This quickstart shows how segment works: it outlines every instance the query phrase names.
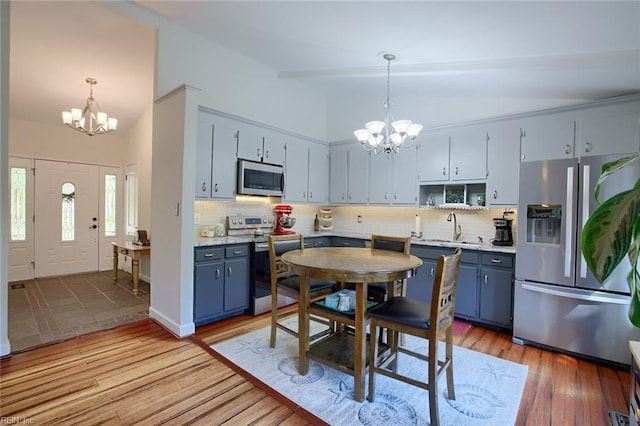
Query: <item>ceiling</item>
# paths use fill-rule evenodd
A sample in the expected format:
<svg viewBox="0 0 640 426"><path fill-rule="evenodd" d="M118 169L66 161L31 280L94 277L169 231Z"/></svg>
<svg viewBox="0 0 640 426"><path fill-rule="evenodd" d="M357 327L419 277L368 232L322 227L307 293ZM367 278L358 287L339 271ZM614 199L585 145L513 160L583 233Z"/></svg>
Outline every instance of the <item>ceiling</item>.
<svg viewBox="0 0 640 426"><path fill-rule="evenodd" d="M398 58L391 65L391 96L541 98L574 103L640 92L640 1L549 2L483 1L456 2L356 1L138 1L134 3L171 19L276 71L280 79L298 79L326 94L334 102L342 97L374 93L384 97L386 62L378 54L392 51ZM119 118L124 126L151 102L153 67L153 30L113 9L108 2L12 2L11 88L11 115L53 122L60 121L60 110L83 103L89 91L84 77L93 76L100 82L93 93L103 109Z"/></svg>

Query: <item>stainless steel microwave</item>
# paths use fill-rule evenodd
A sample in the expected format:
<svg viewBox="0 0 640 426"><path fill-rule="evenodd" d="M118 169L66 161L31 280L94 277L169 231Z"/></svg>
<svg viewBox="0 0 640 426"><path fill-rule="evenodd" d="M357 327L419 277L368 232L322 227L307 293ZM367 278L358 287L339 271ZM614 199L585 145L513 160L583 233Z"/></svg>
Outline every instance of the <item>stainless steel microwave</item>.
<svg viewBox="0 0 640 426"><path fill-rule="evenodd" d="M285 181L284 167L275 165L244 160L238 160L238 177L237 181L238 189L238 194L249 195L274 196L283 196Z"/></svg>

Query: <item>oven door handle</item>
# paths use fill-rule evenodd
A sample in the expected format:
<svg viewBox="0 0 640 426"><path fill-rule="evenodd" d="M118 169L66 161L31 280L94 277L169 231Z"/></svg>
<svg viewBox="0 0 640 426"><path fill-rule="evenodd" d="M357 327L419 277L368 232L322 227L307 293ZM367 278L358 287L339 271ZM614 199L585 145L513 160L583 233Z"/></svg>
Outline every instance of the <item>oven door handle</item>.
<svg viewBox="0 0 640 426"><path fill-rule="evenodd" d="M269 246L268 243L255 243L255 250L256 252L263 251L268 251Z"/></svg>

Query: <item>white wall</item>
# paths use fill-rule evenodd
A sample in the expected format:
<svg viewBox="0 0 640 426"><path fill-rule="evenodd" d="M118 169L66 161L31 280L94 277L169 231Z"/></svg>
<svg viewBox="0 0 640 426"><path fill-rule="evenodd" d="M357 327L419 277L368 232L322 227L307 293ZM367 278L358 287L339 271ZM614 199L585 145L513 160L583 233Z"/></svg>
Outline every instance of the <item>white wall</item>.
<svg viewBox="0 0 640 426"><path fill-rule="evenodd" d="M9 144L9 154L13 156L93 164L98 164L114 166L122 166L124 162L124 148L127 143L126 135L116 132L104 135L90 137L82 133L74 131L61 123L53 125L13 118L10 121Z"/></svg>
<svg viewBox="0 0 640 426"><path fill-rule="evenodd" d="M8 245L8 227L9 215L8 202L9 198L8 193L9 189L8 178L8 152L9 72L10 3L6 1L0 1L0 120L0 356L8 355L11 351L10 343L8 339L8 275L7 271Z"/></svg>
<svg viewBox="0 0 640 426"><path fill-rule="evenodd" d="M151 207L153 212L151 219L151 227L154 231L152 239L151 262L151 297L150 316L161 323L172 332L180 337L191 334L196 330L193 321L193 248L194 244L192 232L194 213L196 148L196 141L198 94L193 88L184 86L156 101L154 109L152 167Z"/></svg>
<svg viewBox="0 0 640 426"><path fill-rule="evenodd" d="M201 89L201 105L216 110L321 140L326 140L326 101L324 97L304 85L292 80L279 80L275 71L251 60L212 41L203 38L177 25L165 20L161 20L158 43L156 93L159 97L183 84L187 84Z"/></svg>
<svg viewBox="0 0 640 426"><path fill-rule="evenodd" d="M476 97L454 98L410 98L394 99L392 94L392 111L396 119L408 119L423 125L426 129L441 126L540 110L583 103L582 99L511 98L494 97L490 98ZM329 106L327 116L328 125L326 141L331 142L350 140L356 140L353 131L364 126L366 122L376 119L383 120L385 112L382 105L384 100L380 97L366 96L354 96L349 98L329 99Z"/></svg>

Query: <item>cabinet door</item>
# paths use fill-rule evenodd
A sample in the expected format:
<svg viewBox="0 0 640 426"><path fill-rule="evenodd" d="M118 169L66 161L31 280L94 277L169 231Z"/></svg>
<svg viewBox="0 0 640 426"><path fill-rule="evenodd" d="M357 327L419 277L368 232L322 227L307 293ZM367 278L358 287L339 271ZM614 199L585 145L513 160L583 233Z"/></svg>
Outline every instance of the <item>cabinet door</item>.
<svg viewBox="0 0 640 426"><path fill-rule="evenodd" d="M259 162L262 162L263 152L263 129L247 123L242 123L238 122L238 145L237 150L238 158Z"/></svg>
<svg viewBox="0 0 640 426"><path fill-rule="evenodd" d="M333 204L346 204L347 200L348 161L348 148L346 145L330 146L330 162L329 195L329 201Z"/></svg>
<svg viewBox="0 0 640 426"><path fill-rule="evenodd" d="M455 314L467 318L477 318L478 292L478 268L475 266L461 264L459 270L456 293L455 310Z"/></svg>
<svg viewBox="0 0 640 426"><path fill-rule="evenodd" d="M480 292L480 319L501 325L510 328L512 327L512 299L513 277L511 270L503 269L481 268L480 273L481 277Z"/></svg>
<svg viewBox="0 0 640 426"><path fill-rule="evenodd" d="M212 115L203 111L198 111L198 118L197 139L196 154L196 164L195 195L196 198L209 198L211 193L212 167L213 128L213 119Z"/></svg>
<svg viewBox="0 0 640 426"><path fill-rule="evenodd" d="M262 129L263 137L263 147L262 162L277 165L284 165L286 158L286 147L287 137L283 134L278 132L265 129Z"/></svg>
<svg viewBox="0 0 640 426"><path fill-rule="evenodd" d="M616 112L604 108L591 112L590 117L578 121L578 129L579 151L579 156L589 156L613 154L622 154L638 152L640 149L640 113L623 113L619 115L608 115Z"/></svg>
<svg viewBox="0 0 640 426"><path fill-rule="evenodd" d="M247 258L239 258L237 259L227 260L225 263L224 304L224 312L243 310L249 307L249 263Z"/></svg>
<svg viewBox="0 0 640 426"><path fill-rule="evenodd" d="M436 182L449 180L449 166L450 146L449 133L444 131L431 131L420 137L421 141L418 146L417 154L418 158L418 163L417 165L419 182Z"/></svg>
<svg viewBox="0 0 640 426"><path fill-rule="evenodd" d="M369 153L363 150L360 144L354 144L349 147L348 156L348 197L347 202L350 204L366 204L368 200Z"/></svg>
<svg viewBox="0 0 640 426"><path fill-rule="evenodd" d="M521 161L534 161L569 158L574 158L574 122L573 118L565 113L560 113L552 115L541 117L528 118L521 121Z"/></svg>
<svg viewBox="0 0 640 426"><path fill-rule="evenodd" d="M223 285L224 281L223 262L210 262L205 263L195 263L194 268L194 322L198 325L207 320L223 312L223 299L224 289Z"/></svg>
<svg viewBox="0 0 640 426"><path fill-rule="evenodd" d="M379 154L371 154L370 157L369 188L369 202L372 204L388 204L392 202L392 193L393 189L392 176L392 170L395 153L388 156L383 153Z"/></svg>
<svg viewBox="0 0 640 426"><path fill-rule="evenodd" d="M215 199L228 200L232 200L236 197L237 179L236 135L237 129L233 121L221 117L216 119L213 130L213 153L212 180L211 197Z"/></svg>
<svg viewBox="0 0 640 426"><path fill-rule="evenodd" d="M309 143L309 150L308 185L308 202L312 203L327 204L329 201L329 147L316 143Z"/></svg>
<svg viewBox="0 0 640 426"><path fill-rule="evenodd" d="M489 136L488 145L488 173L486 185L486 203L488 207L499 206L517 206L518 200L519 167L520 161L520 127L518 122L514 121L491 123L488 132Z"/></svg>
<svg viewBox="0 0 640 426"><path fill-rule="evenodd" d="M286 154L286 165L285 170L286 174L285 179L286 185L284 199L287 202L298 202L307 203L309 164L309 147L305 140L294 138L287 139Z"/></svg>
<svg viewBox="0 0 640 426"><path fill-rule="evenodd" d="M417 205L417 147L413 146L408 148L401 148L400 152L393 157L393 177L392 179L393 191L391 203L396 204Z"/></svg>
<svg viewBox="0 0 640 426"><path fill-rule="evenodd" d="M407 281L407 297L421 301L430 305L433 291L433 283L437 262L431 259L421 258L423 265L418 269L418 273Z"/></svg>
<svg viewBox="0 0 640 426"><path fill-rule="evenodd" d="M484 180L487 176L487 136L486 127L484 126L465 126L452 130L451 134L450 175L451 180Z"/></svg>

